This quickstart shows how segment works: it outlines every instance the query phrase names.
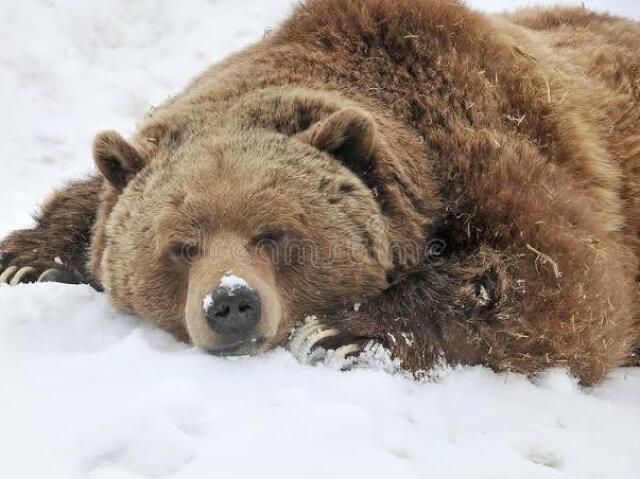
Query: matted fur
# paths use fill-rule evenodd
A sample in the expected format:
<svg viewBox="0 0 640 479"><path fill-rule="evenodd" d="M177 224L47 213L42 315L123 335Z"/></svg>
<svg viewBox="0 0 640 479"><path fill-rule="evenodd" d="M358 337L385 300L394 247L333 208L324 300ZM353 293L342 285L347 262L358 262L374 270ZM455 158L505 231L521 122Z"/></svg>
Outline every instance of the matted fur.
<svg viewBox="0 0 640 479"><path fill-rule="evenodd" d="M188 273L178 274L139 251L148 261L139 263L115 250L126 240L134 252L137 238L119 237L139 234L152 241L155 225L166 211L134 209L144 197L170 193L174 205L184 205L184 196L204 194L216 205L226 201L230 212L244 200L249 187L219 190L215 181L178 182L196 155L242 155L243 140L265 158L274 154L273 144L283 141L281 174L291 173L289 183L280 181L272 163L251 160L252 183L268 189L254 209L268 213L297 210L299 196L313 206L327 196L335 199L324 207L308 206L305 234L317 238L318 247L364 237L372 259L367 266L275 274L290 314L312 314L322 298L329 305L320 320L340 331L340 341L377 339L413 371L426 370L438 360L532 373L549 366L566 365L588 385L599 381L611 368L629 363L640 336L638 321L638 241L640 218L640 25L578 8L524 11L510 16L486 16L450 0L310 0L298 6L286 22L255 45L219 63L193 81L185 91L151 113L131 142L147 166L122 192L107 183L99 195L97 178L56 193L44 208L36 230L18 231L2 242L4 264L46 264L62 253L68 266L85 281L105 282L114 301L186 339L184 307ZM375 141L367 168L332 158L348 166L354 179L338 166L319 174L317 153L279 138L305 139L306 132L343 108L365 112L375 124ZM427 250L432 242L447 246L436 257L405 255L407 251ZM143 223L138 230L115 226L132 214ZM367 214L379 220L382 231L369 231L361 221ZM252 227L238 214L228 219L241 232ZM340 223L328 231L314 232L314 223L325 224ZM338 219L339 210L353 216L351 228ZM346 306L362 298L368 300L356 311ZM210 233L214 228L203 219L198 225ZM88 249L91 255L90 268L82 267ZM291 316L289 326L304 318ZM275 206L287 197L290 205ZM389 283L380 284L380 272Z"/></svg>

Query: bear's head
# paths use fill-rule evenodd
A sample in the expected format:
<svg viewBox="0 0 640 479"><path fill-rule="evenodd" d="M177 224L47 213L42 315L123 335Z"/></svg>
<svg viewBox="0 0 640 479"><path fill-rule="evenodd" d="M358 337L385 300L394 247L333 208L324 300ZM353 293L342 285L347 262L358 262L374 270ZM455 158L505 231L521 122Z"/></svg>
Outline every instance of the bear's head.
<svg viewBox="0 0 640 479"><path fill-rule="evenodd" d="M115 132L98 134L94 146L95 161L105 180L105 191L93 238L91 268L115 304L165 328L180 338L216 354L257 354L285 342L294 327L309 315L320 315L347 308L380 294L387 285L392 263L390 226L373 173L379 149L376 123L366 111L343 107L291 135L262 128L236 128L202 129L172 142L150 137L148 148L128 142Z"/></svg>

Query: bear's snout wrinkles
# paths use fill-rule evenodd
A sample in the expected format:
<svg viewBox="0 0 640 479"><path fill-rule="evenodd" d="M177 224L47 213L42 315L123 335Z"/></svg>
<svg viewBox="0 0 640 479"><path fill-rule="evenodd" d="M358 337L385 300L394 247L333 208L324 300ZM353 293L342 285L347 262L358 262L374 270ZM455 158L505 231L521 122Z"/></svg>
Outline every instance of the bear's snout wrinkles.
<svg viewBox="0 0 640 479"><path fill-rule="evenodd" d="M203 307L206 319L209 326L214 332L220 335L237 338L249 335L260 320L262 307L260 297L255 290L245 285L231 288L220 285L212 290L205 299Z"/></svg>

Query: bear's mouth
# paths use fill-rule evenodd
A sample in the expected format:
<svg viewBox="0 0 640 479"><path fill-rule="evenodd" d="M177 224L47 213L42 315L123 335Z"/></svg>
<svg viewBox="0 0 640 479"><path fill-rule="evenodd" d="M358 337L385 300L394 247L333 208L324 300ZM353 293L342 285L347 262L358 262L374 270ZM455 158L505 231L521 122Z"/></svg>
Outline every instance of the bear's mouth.
<svg viewBox="0 0 640 479"><path fill-rule="evenodd" d="M227 342L221 345L215 345L217 346L206 348L208 353L218 356L230 356L253 355L264 345L268 338L263 336L251 336Z"/></svg>

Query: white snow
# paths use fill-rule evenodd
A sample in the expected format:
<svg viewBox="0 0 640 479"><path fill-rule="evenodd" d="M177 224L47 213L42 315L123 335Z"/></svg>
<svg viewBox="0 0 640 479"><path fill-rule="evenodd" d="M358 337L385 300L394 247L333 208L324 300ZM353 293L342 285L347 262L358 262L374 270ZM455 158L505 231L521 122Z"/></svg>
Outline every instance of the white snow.
<svg viewBox="0 0 640 479"><path fill-rule="evenodd" d="M300 364L282 349L257 358L215 358L181 344L164 333L114 309L103 296L84 286L42 284L0 288L0 476L18 479L44 477L52 479L191 478L215 477L220 479L409 478L638 478L640 469L640 370L621 369L599 387L585 391L563 371L551 371L534 382L517 375L497 375L483 368L441 369L435 380L418 382L373 368L341 372L329 365L312 367ZM0 234L29 225L29 214L54 186L90 170L91 137L100 129L113 128L129 134L147 109L177 90L206 65L260 37L266 27L284 17L291 0L185 0L178 2L115 0L28 0L3 3L0 33L0 127L3 133L0 143ZM638 1L586 1L592 7L640 18ZM470 3L493 10L535 2L478 0Z"/></svg>
<svg viewBox="0 0 640 479"><path fill-rule="evenodd" d="M205 312L209 310L213 303L213 299L211 295L212 294L206 294L203 300L202 308Z"/></svg>
<svg viewBox="0 0 640 479"><path fill-rule="evenodd" d="M218 286L219 288L226 289L228 292L229 296L234 296L234 292L237 288L244 287L250 289L252 289L247 282L243 279L229 272L227 272L221 279ZM213 303L213 299L211 294L207 294L203 299L202 309L206 312L210 308Z"/></svg>
<svg viewBox="0 0 640 479"><path fill-rule="evenodd" d="M634 370L620 370L600 388L582 391L563 371L552 371L534 383L518 375L496 375L483 368L441 370L435 382L413 382L402 375L362 369L342 373L327 366L303 367L282 349L261 357L226 359L209 356L177 342L161 331L120 313L107 304L106 298L83 286L43 284L0 288L0 310L7 312L0 322L0 375L3 387L0 403L0 467L5 478L141 478L148 477L201 478L322 479L338 477L373 478L455 478L478 477L515 478L636 478L640 448L640 375Z"/></svg>
<svg viewBox="0 0 640 479"><path fill-rule="evenodd" d="M233 295L233 291L237 289L242 287L251 289L248 283L244 279L229 272L224 275L220 281L219 286L220 288L228 290L230 295Z"/></svg>

